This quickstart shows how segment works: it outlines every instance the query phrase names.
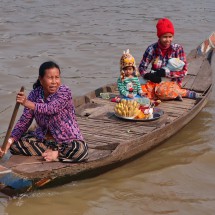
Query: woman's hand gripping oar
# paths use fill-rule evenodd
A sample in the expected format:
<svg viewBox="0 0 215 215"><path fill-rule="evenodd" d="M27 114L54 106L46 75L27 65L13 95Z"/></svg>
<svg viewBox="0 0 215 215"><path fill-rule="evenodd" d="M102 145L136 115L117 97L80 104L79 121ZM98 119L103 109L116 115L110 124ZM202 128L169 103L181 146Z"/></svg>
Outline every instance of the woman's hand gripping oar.
<svg viewBox="0 0 215 215"><path fill-rule="evenodd" d="M15 105L13 113L8 127L4 141L0 149L0 158L2 158L7 152L10 147L11 143L8 142L9 138L11 134L11 130L12 131L15 120L20 104L19 102L16 102L16 105ZM24 92L24 87L22 86L20 90L20 92Z"/></svg>

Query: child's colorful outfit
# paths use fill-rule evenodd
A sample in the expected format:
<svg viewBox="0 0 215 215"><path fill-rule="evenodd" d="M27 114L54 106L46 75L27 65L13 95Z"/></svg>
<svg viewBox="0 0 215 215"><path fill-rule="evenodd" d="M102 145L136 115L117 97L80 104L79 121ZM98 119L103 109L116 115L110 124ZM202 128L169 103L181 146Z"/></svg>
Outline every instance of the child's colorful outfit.
<svg viewBox="0 0 215 215"><path fill-rule="evenodd" d="M128 97L129 94L132 94L135 98L139 93L139 95L143 92L140 84L139 79L138 77L127 78L126 77L123 81L120 76L117 81L118 89L120 93L120 95L125 96L123 97Z"/></svg>
<svg viewBox="0 0 215 215"><path fill-rule="evenodd" d="M143 92L139 81L138 74L136 66L134 57L129 53L129 50L125 51L127 52L124 52L120 60L120 70L121 74L117 81L118 88L120 95L124 97L124 98L128 97L129 94L132 94L134 98L135 97L140 97L139 94L140 96ZM133 67L134 71L133 76L132 78L125 77L124 68L129 67L129 66Z"/></svg>

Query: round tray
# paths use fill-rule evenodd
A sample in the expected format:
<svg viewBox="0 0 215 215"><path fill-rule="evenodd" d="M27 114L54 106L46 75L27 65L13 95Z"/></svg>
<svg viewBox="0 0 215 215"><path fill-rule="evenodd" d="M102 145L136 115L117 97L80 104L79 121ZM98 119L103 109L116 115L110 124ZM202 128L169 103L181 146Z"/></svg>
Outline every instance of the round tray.
<svg viewBox="0 0 215 215"><path fill-rule="evenodd" d="M144 122L147 121L151 121L159 119L164 113L164 111L158 108L154 108L153 116L152 118L142 119L136 119L133 117L124 117L119 115L115 113L115 116L121 119L131 121L140 121Z"/></svg>

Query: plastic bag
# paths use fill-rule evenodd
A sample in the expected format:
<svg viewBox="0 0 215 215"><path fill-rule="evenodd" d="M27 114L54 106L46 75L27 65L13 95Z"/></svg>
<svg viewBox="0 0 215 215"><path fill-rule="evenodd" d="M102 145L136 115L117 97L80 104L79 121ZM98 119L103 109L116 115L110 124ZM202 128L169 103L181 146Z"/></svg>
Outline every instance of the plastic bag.
<svg viewBox="0 0 215 215"><path fill-rule="evenodd" d="M178 71L182 70L185 64L185 63L178 58L173 58L169 59L167 64L166 67L171 71Z"/></svg>

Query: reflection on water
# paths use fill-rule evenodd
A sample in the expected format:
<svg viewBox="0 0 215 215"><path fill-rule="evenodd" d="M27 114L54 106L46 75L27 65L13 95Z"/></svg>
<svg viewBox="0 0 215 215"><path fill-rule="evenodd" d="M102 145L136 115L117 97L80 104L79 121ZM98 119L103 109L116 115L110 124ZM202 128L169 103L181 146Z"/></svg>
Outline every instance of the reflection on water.
<svg viewBox="0 0 215 215"><path fill-rule="evenodd" d="M138 64L146 47L156 41L155 25L158 18L165 16L173 20L176 29L175 40L184 46L186 53L194 48L214 30L215 16L214 17L215 7L214 1L210 0L181 1L177 4L173 1L124 0L106 1L91 0L87 1L53 0L34 1L28 0L19 0L13 1L1 0L0 15L0 63L1 67L0 96L0 137L4 137L15 102L15 94L23 84L29 93L33 84L37 77L39 65L46 60L54 60L58 62L62 70L63 81L71 87L74 95L80 95L102 85L115 81L119 74L119 60L123 50L129 48L135 57ZM95 178L33 193L28 196L24 196L8 200L2 193L1 198L0 214L37 214L41 211L47 214L120 214L172 214L193 214L198 215L214 213L214 184L214 147L214 129L215 103L213 90L209 103L201 113L179 133L151 152L131 163Z"/></svg>

